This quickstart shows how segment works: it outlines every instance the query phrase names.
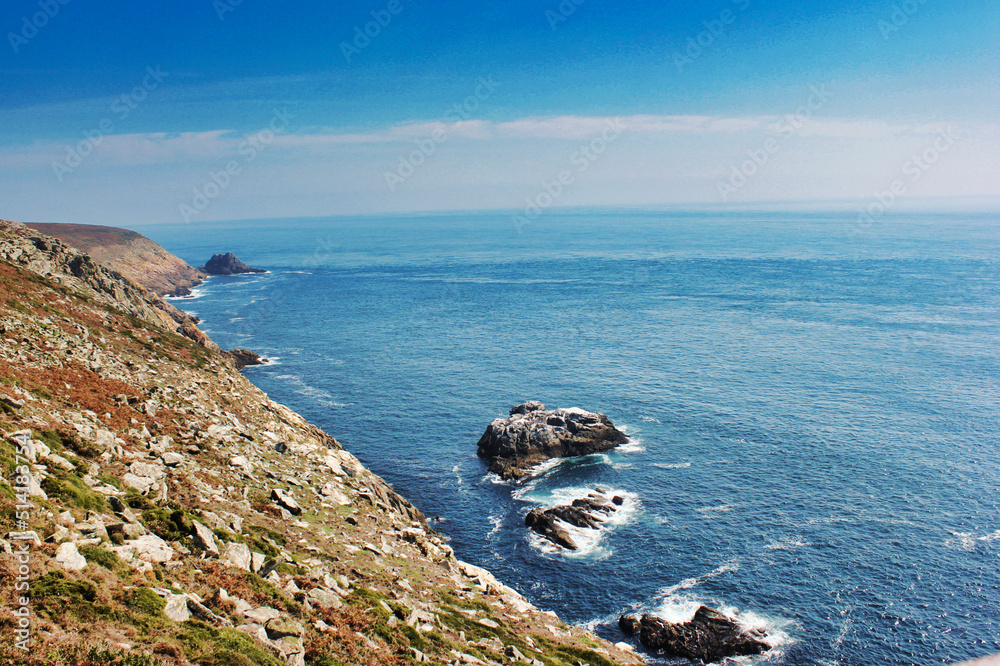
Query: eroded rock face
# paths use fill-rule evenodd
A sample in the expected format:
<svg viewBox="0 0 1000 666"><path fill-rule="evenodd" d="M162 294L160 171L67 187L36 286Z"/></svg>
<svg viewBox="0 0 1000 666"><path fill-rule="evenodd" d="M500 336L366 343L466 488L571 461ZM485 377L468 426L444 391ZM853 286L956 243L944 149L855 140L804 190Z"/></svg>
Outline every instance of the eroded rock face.
<svg viewBox="0 0 1000 666"><path fill-rule="evenodd" d="M268 271L251 267L240 261L233 253L215 254L204 266L199 269L211 275L233 275L251 273L265 273Z"/></svg>
<svg viewBox="0 0 1000 666"><path fill-rule="evenodd" d="M757 655L771 648L765 641L767 635L759 629L744 629L733 619L716 610L702 605L696 612L692 620L685 623L670 623L658 617L643 615L639 621L624 615L619 621L619 627L627 634L639 633L640 642L646 647L655 651L710 663L727 657Z"/></svg>
<svg viewBox="0 0 1000 666"><path fill-rule="evenodd" d="M526 475L530 467L551 458L583 456L608 450L627 441L627 436L614 427L606 415L573 408L547 411L541 402L530 401L512 408L508 418L493 420L478 443L478 456L490 459L490 470L505 479L518 479Z"/></svg>

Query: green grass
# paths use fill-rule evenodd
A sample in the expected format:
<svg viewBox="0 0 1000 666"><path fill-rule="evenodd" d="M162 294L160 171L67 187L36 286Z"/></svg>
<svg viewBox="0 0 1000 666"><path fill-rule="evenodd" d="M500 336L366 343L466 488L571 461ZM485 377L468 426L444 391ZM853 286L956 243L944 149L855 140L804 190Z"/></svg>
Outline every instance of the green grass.
<svg viewBox="0 0 1000 666"><path fill-rule="evenodd" d="M46 478L42 481L41 486L50 499L59 499L85 510L100 512L107 511L107 501L104 496L93 491L78 475L55 467Z"/></svg>
<svg viewBox="0 0 1000 666"><path fill-rule="evenodd" d="M85 558L88 562L95 563L109 570L114 571L119 568L122 563L115 554L97 546L90 545L80 547L79 551Z"/></svg>
<svg viewBox="0 0 1000 666"><path fill-rule="evenodd" d="M175 637L182 646L187 659L202 666L285 666L283 662L257 646L250 637L233 629L223 628L218 629L199 621L193 620L184 623Z"/></svg>

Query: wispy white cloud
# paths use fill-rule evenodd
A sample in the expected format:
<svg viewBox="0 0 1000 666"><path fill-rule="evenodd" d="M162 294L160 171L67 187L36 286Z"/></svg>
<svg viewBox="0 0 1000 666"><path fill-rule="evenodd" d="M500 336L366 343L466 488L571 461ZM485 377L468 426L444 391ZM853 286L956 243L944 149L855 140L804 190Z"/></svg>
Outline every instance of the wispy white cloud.
<svg viewBox="0 0 1000 666"><path fill-rule="evenodd" d="M679 115L585 116L566 115L547 117L532 117L503 122L480 120L470 120L451 123L442 121L413 121L365 132L345 132L330 128L317 128L275 136L269 146L280 149L333 149L339 146L406 144L436 135L478 142L500 142L526 139L561 141L589 140L598 135L611 123L618 122L630 137L655 141L682 135L708 135L740 141L743 135L779 132L791 119L778 116L723 117L715 116ZM124 134L105 136L94 150L95 159L103 163L127 165L158 164L191 159L224 157L232 155L252 134L240 134L232 130L219 129L200 132ZM824 119L814 117L796 126L795 133L802 137L828 137L838 139L895 139L935 134L946 124L919 123L901 124L870 120ZM0 149L0 166L20 168L44 165L65 157L66 149L76 145L75 139L66 143L48 142ZM963 125L964 131L983 136L997 136L999 125Z"/></svg>

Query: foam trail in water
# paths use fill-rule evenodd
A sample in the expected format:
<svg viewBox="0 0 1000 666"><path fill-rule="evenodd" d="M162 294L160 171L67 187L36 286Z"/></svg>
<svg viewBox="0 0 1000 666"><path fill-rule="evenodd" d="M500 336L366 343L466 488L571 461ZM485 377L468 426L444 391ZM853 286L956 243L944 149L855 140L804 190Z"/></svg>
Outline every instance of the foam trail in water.
<svg viewBox="0 0 1000 666"><path fill-rule="evenodd" d="M691 467L692 463L690 462L685 462L683 463L676 463L672 464L660 463L652 463L651 466L661 469L683 469Z"/></svg>

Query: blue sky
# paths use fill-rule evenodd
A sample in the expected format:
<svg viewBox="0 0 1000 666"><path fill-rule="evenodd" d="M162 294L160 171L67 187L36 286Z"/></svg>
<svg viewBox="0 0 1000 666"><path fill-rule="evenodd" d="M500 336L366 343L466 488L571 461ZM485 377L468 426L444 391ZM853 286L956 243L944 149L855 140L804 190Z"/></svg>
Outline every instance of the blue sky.
<svg viewBox="0 0 1000 666"><path fill-rule="evenodd" d="M248 0L188 0L96 8L79 0L11 0L0 13L0 216L14 219L132 224L243 218L498 208L529 214L566 206L655 206L838 205L859 210L927 205L993 206L1000 197L1000 4L983 0L796 2L729 0L687 3L542 0L484 4L411 0L282 4Z"/></svg>

